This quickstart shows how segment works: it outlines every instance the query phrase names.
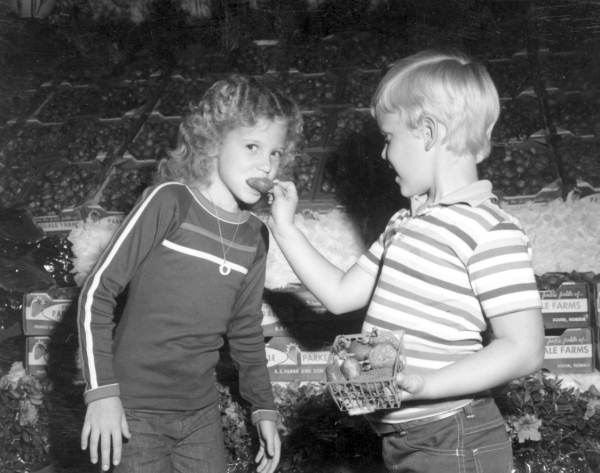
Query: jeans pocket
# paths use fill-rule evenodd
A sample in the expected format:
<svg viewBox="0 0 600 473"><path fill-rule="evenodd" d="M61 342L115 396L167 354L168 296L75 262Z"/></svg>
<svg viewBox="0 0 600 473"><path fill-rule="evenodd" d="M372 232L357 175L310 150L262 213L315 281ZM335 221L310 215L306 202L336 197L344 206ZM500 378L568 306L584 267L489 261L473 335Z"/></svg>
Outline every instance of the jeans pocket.
<svg viewBox="0 0 600 473"><path fill-rule="evenodd" d="M473 451L473 456L476 473L510 473L512 470L512 448L510 439L503 442L478 448Z"/></svg>

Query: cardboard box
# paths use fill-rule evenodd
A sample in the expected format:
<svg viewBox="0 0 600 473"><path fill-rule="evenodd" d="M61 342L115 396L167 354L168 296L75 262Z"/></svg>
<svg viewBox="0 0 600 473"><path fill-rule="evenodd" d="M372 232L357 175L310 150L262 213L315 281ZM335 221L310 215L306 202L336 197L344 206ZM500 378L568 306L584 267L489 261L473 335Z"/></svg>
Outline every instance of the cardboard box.
<svg viewBox="0 0 600 473"><path fill-rule="evenodd" d="M66 235L76 228L88 219L95 221L107 219L112 222L120 224L126 216L123 212L113 211L108 211L97 205L88 205L64 210L58 214L54 215L40 216L33 217L34 223L38 226L48 235Z"/></svg>
<svg viewBox="0 0 600 473"><path fill-rule="evenodd" d="M555 373L587 373L593 371L594 362L593 364L594 353L591 328L568 328L570 329L548 331L545 336L545 355L543 364L543 368Z"/></svg>
<svg viewBox="0 0 600 473"><path fill-rule="evenodd" d="M23 332L25 336L42 335L50 335L55 328L62 320L64 315L73 305L77 303L77 288L66 288L52 292L35 292L23 294Z"/></svg>
<svg viewBox="0 0 600 473"><path fill-rule="evenodd" d="M588 285L584 282L570 282L564 282L554 289L540 290L540 296L542 300L542 311L545 328L549 329L558 328L564 328L587 327L591 326L591 319L590 300L588 292Z"/></svg>
<svg viewBox="0 0 600 473"><path fill-rule="evenodd" d="M49 352L50 336L28 336L26 339L25 356L27 373L34 376L38 376L45 375L49 357Z"/></svg>
<svg viewBox="0 0 600 473"><path fill-rule="evenodd" d="M309 350L300 346L296 340L288 337L274 337L266 343L267 362L267 367L272 382L322 382L325 378L324 372L330 352L329 347L325 346L317 350Z"/></svg>

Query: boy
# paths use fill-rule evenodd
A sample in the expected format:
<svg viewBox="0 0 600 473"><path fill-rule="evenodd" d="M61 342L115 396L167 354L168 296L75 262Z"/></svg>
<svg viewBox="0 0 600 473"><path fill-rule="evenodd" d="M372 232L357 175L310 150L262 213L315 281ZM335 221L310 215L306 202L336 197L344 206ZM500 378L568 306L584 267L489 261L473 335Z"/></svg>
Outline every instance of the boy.
<svg viewBox="0 0 600 473"><path fill-rule="evenodd" d="M284 181L276 185L269 228L299 278L330 311L343 314L369 304L363 329L403 330L408 367L395 379L403 391L403 404L400 410L377 412L367 418L382 440L384 465L391 471L432 472L511 472L512 450L502 417L487 390L540 368L543 359L544 343L539 294L535 283L528 240L517 221L497 206L489 181L478 181L476 165L489 155L491 132L500 112L498 93L485 68L462 55L425 51L404 59L392 66L380 83L372 101L372 112L386 140L381 156L393 167L402 194L412 199L412 211L401 210L393 216L382 235L346 274L321 257L292 222L298 197L292 184ZM490 325L493 332L493 339L484 348L481 335Z"/></svg>

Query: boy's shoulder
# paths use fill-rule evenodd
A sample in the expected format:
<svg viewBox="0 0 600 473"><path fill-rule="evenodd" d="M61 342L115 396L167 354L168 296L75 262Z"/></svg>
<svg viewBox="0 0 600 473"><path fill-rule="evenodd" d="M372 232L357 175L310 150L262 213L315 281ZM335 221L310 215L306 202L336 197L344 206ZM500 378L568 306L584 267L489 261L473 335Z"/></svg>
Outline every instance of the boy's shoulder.
<svg viewBox="0 0 600 473"><path fill-rule="evenodd" d="M471 205L463 203L448 207L449 215L444 219L448 219L447 223L454 225L457 228L467 232L472 237L477 238L477 235L483 235L488 232L498 228L506 227L506 224L522 230L522 227L518 219L504 209L493 199L488 199L476 205Z"/></svg>

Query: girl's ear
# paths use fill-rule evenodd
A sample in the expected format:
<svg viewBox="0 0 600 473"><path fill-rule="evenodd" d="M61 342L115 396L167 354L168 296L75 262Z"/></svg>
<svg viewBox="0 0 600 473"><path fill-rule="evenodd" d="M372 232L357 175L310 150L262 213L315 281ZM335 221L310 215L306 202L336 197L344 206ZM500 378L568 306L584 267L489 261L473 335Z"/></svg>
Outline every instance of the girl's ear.
<svg viewBox="0 0 600 473"><path fill-rule="evenodd" d="M436 144L439 138L439 133L440 131L438 122L431 117L425 116L422 120L422 131L425 144L425 151L430 151L432 147Z"/></svg>

